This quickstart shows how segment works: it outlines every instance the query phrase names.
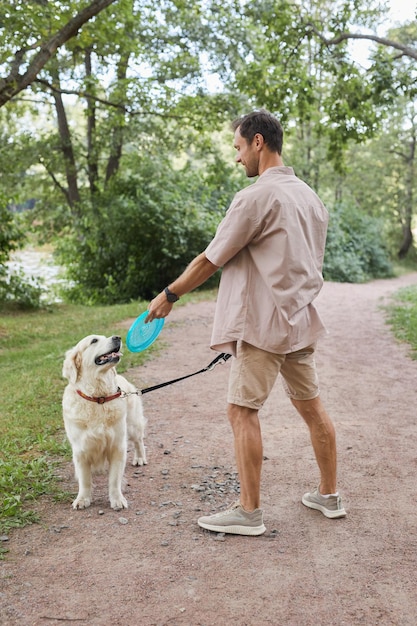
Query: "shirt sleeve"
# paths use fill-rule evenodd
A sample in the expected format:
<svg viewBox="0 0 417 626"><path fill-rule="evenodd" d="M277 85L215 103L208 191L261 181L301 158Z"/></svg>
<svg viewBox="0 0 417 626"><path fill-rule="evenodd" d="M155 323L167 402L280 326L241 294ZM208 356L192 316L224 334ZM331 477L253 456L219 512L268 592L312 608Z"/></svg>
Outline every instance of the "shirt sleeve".
<svg viewBox="0 0 417 626"><path fill-rule="evenodd" d="M238 193L233 200L224 218L220 223L217 229L215 236L206 249L205 254L209 261L218 267L222 267L231 259L255 237L259 231L260 226L253 204L239 193Z"/></svg>

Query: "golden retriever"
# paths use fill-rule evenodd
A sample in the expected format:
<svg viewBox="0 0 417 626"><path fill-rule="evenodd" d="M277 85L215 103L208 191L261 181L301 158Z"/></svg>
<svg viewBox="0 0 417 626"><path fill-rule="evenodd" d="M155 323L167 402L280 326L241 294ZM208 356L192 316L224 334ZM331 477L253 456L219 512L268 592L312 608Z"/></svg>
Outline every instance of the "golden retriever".
<svg viewBox="0 0 417 626"><path fill-rule="evenodd" d="M66 353L62 373L68 382L63 395L63 416L66 433L72 448L74 468L79 487L78 495L72 504L74 509L84 509L91 505L92 497L92 477L94 473L101 473L108 467L109 477L108 484L110 505L115 510L129 507L122 493L122 482L126 463L128 438L134 445L133 465L142 465L147 463L143 439L146 422L143 412L141 399L136 389L123 377L117 374L115 366L120 361L122 342L119 336L107 337L100 335L91 335L86 337Z"/></svg>

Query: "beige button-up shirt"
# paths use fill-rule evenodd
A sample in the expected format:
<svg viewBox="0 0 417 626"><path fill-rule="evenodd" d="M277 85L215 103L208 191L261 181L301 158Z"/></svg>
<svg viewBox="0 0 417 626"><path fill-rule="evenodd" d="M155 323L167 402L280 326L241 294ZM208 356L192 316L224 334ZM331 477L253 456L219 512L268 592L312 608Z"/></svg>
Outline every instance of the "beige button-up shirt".
<svg viewBox="0 0 417 626"><path fill-rule="evenodd" d="M219 225L215 236L205 251L207 259L223 269L220 283L210 346L215 350L236 355L236 341L241 340L270 352L284 354L303 348L313 343L326 332L317 310L312 303L323 285L322 268L328 219L328 213L321 201L308 185L296 177L292 168L284 166L268 168L254 183L236 194L224 218Z"/></svg>

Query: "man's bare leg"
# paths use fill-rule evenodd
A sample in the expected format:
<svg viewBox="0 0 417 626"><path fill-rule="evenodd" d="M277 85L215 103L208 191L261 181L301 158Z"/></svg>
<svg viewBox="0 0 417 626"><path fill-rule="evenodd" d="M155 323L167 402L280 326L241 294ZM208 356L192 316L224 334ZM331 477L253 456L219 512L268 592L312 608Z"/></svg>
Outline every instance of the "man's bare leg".
<svg viewBox="0 0 417 626"><path fill-rule="evenodd" d="M261 432L257 410L232 404L228 404L228 415L232 428L234 436L235 455L240 484L240 504L247 511L252 511L260 507L260 487L263 452Z"/></svg>
<svg viewBox="0 0 417 626"><path fill-rule="evenodd" d="M336 493L337 488L336 483L337 461L335 430L333 424L322 403L320 397L309 400L305 400L301 401L292 399L292 403L303 418L309 427L311 439L317 463L319 467L321 480L319 491L323 495Z"/></svg>

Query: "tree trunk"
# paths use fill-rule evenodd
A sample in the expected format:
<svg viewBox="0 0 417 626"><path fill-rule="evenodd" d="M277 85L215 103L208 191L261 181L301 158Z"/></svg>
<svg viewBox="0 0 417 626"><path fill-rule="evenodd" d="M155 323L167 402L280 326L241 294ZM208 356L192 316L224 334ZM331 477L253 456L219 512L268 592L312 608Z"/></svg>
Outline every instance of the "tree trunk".
<svg viewBox="0 0 417 626"><path fill-rule="evenodd" d="M51 71L55 88L53 94L57 118L62 152L64 159L66 179L68 188L67 193L67 199L73 213L78 216L78 208L80 201L80 196L78 187L78 183L76 163L73 149L71 136L65 109L60 91L60 81L58 71Z"/></svg>
<svg viewBox="0 0 417 626"><path fill-rule="evenodd" d="M404 225L402 230L403 232L403 236L402 243L400 249L398 253L398 258L401 260L407 256L408 252L411 247L413 243L413 234L410 226L407 224Z"/></svg>
<svg viewBox="0 0 417 626"><path fill-rule="evenodd" d="M414 165L416 149L416 135L414 131L410 144L410 149L408 157L406 160L406 188L405 207L403 225L402 227L403 237L400 249L398 253L398 258L403 259L406 257L413 243L412 222L413 215L414 183Z"/></svg>
<svg viewBox="0 0 417 626"><path fill-rule="evenodd" d="M96 106L95 101L91 98L87 98L87 167L91 198L92 196L93 198L97 190L98 172L98 166L96 142ZM92 49L91 47L86 50L85 57L85 67L87 82L92 78L92 65L91 61Z"/></svg>
<svg viewBox="0 0 417 626"><path fill-rule="evenodd" d="M118 123L114 123L110 145L110 154L107 165L105 179L105 184L107 184L111 178L119 170L124 140L125 114L118 113ZM117 81L119 88L122 88L122 98L119 94L119 101L123 104L125 99L124 97L126 92L124 85L126 81L127 71L129 61L130 53L124 53L120 58L117 69Z"/></svg>

